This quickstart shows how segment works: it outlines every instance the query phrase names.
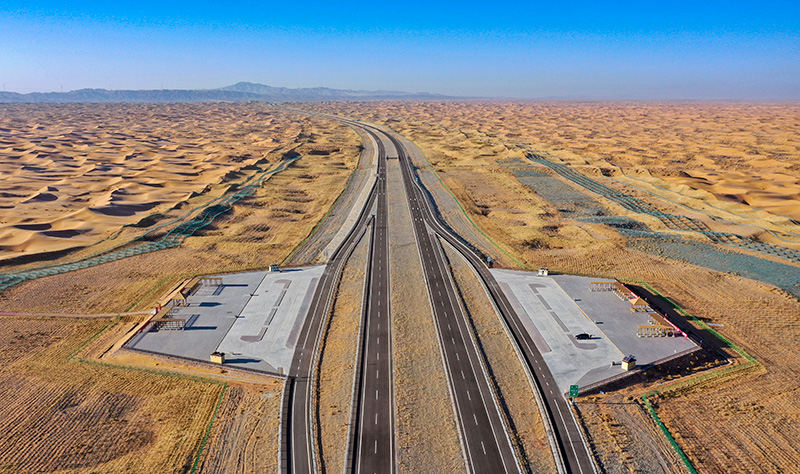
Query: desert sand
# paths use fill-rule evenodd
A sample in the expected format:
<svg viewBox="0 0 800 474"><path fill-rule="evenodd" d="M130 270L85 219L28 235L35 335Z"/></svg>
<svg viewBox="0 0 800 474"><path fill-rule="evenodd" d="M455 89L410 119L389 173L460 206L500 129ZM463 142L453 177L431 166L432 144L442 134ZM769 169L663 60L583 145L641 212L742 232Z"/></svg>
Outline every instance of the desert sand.
<svg viewBox="0 0 800 474"><path fill-rule="evenodd" d="M504 267L548 267L559 271L648 282L753 356L755 365L735 349L721 348L731 366L684 366L680 374L645 378L614 392L578 400L578 412L601 467L609 472L679 471L678 458L641 403L641 395L658 388L652 400L664 422L695 467L703 471L786 470L800 462L796 445L800 416L796 337L800 323L800 302L788 292L769 284L686 262L657 243L633 237L606 225L579 219L534 184L524 185L519 170L545 174L577 201L598 203L612 216L634 219L675 238L698 239L666 228L658 219L635 214L523 161L527 150L542 152L605 185L627 193L659 209L706 223L712 230L732 232L799 249L800 107L795 104L409 103L315 104L325 110L389 125L418 144L429 161L416 160L428 185L439 177L465 209L449 203L445 214L464 235L487 234L475 242ZM233 187L295 153L303 158L263 183L254 195L177 247L68 273L30 281L1 293L0 311L98 313L147 309L169 288L188 275L252 269L283 260L309 234L341 192L358 159L358 136L343 126L272 109L264 104L208 104L204 105L3 106L0 145L0 257L4 271L73 258L118 245L229 192ZM202 461L207 468L273 470L277 457L256 455L276 445L278 390L219 379L215 384L130 369L164 367L162 362L107 358L106 350L135 320L19 318L0 331L5 347L0 374L9 390L9 410L23 403L32 417L13 418L13 423L37 434L36 418L56 416L66 424L85 419L122 438L114 445L98 441L91 457L77 455L81 439L56 433L29 439L27 451L0 451L0 469L127 469L144 461L154 470L183 469L191 462L218 402L221 408ZM436 340L419 336L433 333L428 310L405 298L407 309L397 313L395 332L399 443L401 467L460 470L460 455L438 355L419 367L419 352L437 355ZM538 418L529 409L531 393L487 308L475 311L477 332L485 340L522 447L535 469L549 469ZM347 404L332 406L330 395L346 392L348 382L330 385L325 397L329 438L340 436ZM237 439L245 458L233 460L220 447ZM435 441L444 447L425 460L413 455ZM79 358L116 364L111 368L68 358L90 342ZM195 401L193 419L180 414L187 394ZM332 465L340 465L342 453L325 440ZM420 403L419 390L426 390L436 409ZM458 271L459 287L468 288L467 271ZM351 357L331 351L329 362ZM55 449L65 454L57 459L42 455ZM23 433L8 424L7 436ZM341 372L322 366L330 378ZM110 322L114 328L93 339ZM340 327L333 336L346 343ZM412 293L398 284L394 293ZM468 306L486 306L476 297ZM695 383L693 376L713 376ZM437 199L447 191L433 189ZM747 368L722 373L728 367Z"/></svg>
<svg viewBox="0 0 800 474"><path fill-rule="evenodd" d="M46 319L25 313L111 313L150 309L171 287L189 275L261 268L286 258L319 222L342 190L359 157L358 136L346 127L330 122L277 111L264 104L101 105L8 106L2 118L14 117L19 130L34 122L45 142L53 128L101 130L83 141L87 156L74 158L100 168L104 178L94 180L56 164L74 152L68 139L60 140L44 164L60 173L57 199L48 202L55 207L24 211L3 208L3 241L37 243L14 251L3 248L3 258L29 257L7 261L2 271L71 260L121 244L152 229L153 239L164 233L157 225L178 219L235 190L254 175L273 168L288 156L300 156L290 167L265 179L252 195L237 202L228 212L175 247L23 283L0 293L0 308L18 313L15 318L4 318L0 338L5 348L0 376L5 387L3 427L7 441L0 452L0 470L146 471L157 472L189 471L196 460L206 470L274 472L278 467L279 415L282 380L255 384L236 375L174 365L163 360L111 350L114 345L142 316ZM66 228L92 228L80 235L54 237L15 227L18 222L54 222L59 219ZM18 174L5 179L34 189L45 172L5 166L13 153L2 153L3 170ZM157 182L159 186L128 185L118 199L110 199L103 209L120 205L131 213L99 213L91 196L108 194L130 182ZM101 128L111 123L129 133L128 141L108 139ZM116 157L134 154L133 148L144 150L141 157L115 163ZM145 209L124 206L155 201L159 204ZM203 452L199 447L213 419L213 426ZM28 139L4 126L12 140ZM87 246L62 255L57 251L75 246ZM24 208L23 199L2 200ZM24 441L26 449L20 451L11 439ZM150 136L165 136L163 146ZM41 420L58 419L57 426Z"/></svg>
<svg viewBox="0 0 800 474"><path fill-rule="evenodd" d="M798 217L798 188L800 107L795 104L606 104L386 103L382 104L329 104L329 110L390 126L415 142L430 160L422 172L435 171L460 202L469 218L498 245L481 248L505 266L529 268L548 266L551 270L647 282L744 350L721 349L731 364L712 368L704 364L681 367L682 376L657 374L623 389L578 401L580 416L600 466L608 472L653 471L682 472L681 462L644 407L640 397L656 388L661 393L650 397L663 421L693 465L700 471L788 471L800 461L800 454L789 440L797 438L800 415L794 395L800 388L795 376L800 355L795 340L800 321L800 300L774 285L690 263L663 243L636 238L610 226L579 219L568 207L577 203L599 203L607 215L636 220L675 238L701 240L691 233L671 231L654 218L634 214L547 171L544 167L526 164L525 150L539 151L609 187L623 191L665 212L691 217L717 231L732 232L795 249L800 248L800 227L793 220ZM782 259L780 271L798 277L800 266ZM514 174L522 170L534 177L527 185ZM551 202L546 197L562 192L564 202ZM717 340L707 329L700 328L704 338ZM448 219L457 219L458 213L446 212ZM742 353L755 357L754 366Z"/></svg>
<svg viewBox="0 0 800 474"><path fill-rule="evenodd" d="M72 104L68 105L3 105L0 116L0 262L17 257L17 261L47 252L56 252L90 245L113 236L125 226L136 225L144 229L143 217L165 215L181 202L188 202L200 194L213 194L216 188L237 182L252 172L254 167L281 159L282 153L303 152L295 148L310 140L299 116L291 117L262 105L222 104L124 105ZM324 146L312 150L323 155L333 150Z"/></svg>

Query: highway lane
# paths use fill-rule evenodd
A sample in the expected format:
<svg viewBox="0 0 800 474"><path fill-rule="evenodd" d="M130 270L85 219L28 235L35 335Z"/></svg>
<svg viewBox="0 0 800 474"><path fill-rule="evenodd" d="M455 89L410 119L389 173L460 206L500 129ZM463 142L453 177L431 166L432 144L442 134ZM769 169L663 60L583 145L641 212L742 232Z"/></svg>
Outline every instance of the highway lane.
<svg viewBox="0 0 800 474"><path fill-rule="evenodd" d="M493 398L487 377L480 362L478 353L471 336L437 237L428 230L421 207L422 202L413 187L407 165L402 161L407 159L401 146L381 130L371 129L389 140L398 154L407 198L435 320L450 388L460 426L460 433L468 468L472 472L519 472L518 466L498 408Z"/></svg>
<svg viewBox="0 0 800 474"><path fill-rule="evenodd" d="M378 158L376 190L377 202L366 279L366 305L362 310L362 344L359 378L354 406L355 421L351 428L351 460L350 471L358 473L390 473L396 470L395 457L393 380L390 298L389 241L387 233L388 225L388 215L386 199L386 151L382 141L373 132L368 130L378 144Z"/></svg>
<svg viewBox="0 0 800 474"><path fill-rule="evenodd" d="M327 264L313 297L309 312L298 339L298 343L287 381L288 385L286 395L289 399L287 410L283 413L281 461L281 470L285 472L310 473L319 472L315 455L314 398L312 393L316 356L324 321L330 310L335 289L345 263L355 248L359 239L366 230L366 224L370 217L369 211L374 206L377 196L377 182L367 200L356 224L333 254Z"/></svg>
<svg viewBox="0 0 800 474"><path fill-rule="evenodd" d="M506 324L543 399L558 450L557 460L567 472L594 473L594 465L566 399L558 391L554 380L541 356L477 251L450 228L437 212L435 201L419 182L406 151L394 136L371 126L346 119L339 119L344 122L371 131L377 142L388 140L398 153L402 167L406 191L429 287L430 297L440 302L435 304L436 319L454 399L460 420L462 440L471 470L478 472L513 471L519 467L510 468L508 449L502 449L504 432L500 433L502 424L486 383L479 383L482 372L476 351L469 336L459 304L437 240L433 234L437 234L457 249L478 272ZM293 378L288 395L292 400L291 415L285 420L284 429L293 436L285 436L286 449L291 454L282 466L286 469L298 472L316 471L312 451L311 399L309 382L324 315L328 308L320 310L320 302L329 301L346 257L353 248L352 241L364 228L368 215L366 211L374 205L378 194L377 182L357 224L332 258L315 295L313 316L308 318L301 334L303 346L296 355L291 374L306 374ZM377 451L390 459L394 468L393 438L391 448L376 448L373 440L373 456L377 458ZM360 459L366 453L362 450L351 467L362 469L366 466ZM472 427L464 423L470 410L474 414ZM385 407L383 413L393 416L393 407ZM381 415L380 408L372 413ZM360 419L369 421L366 415ZM387 320L387 331L391 330Z"/></svg>
<svg viewBox="0 0 800 474"><path fill-rule="evenodd" d="M525 363L531 372L533 380L541 394L553 427L560 458L566 471L578 473L594 473L595 468L591 455L582 437L579 427L563 394L558 391L556 382L544 360L496 281L472 246L453 231L435 210L435 202L416 176L409 158L405 153L401 153L401 161L409 174L409 182L413 184L416 202L423 213L422 219L439 235L458 250L476 270L490 294L510 330L513 339L520 349ZM403 149L398 140L390 135L397 148Z"/></svg>

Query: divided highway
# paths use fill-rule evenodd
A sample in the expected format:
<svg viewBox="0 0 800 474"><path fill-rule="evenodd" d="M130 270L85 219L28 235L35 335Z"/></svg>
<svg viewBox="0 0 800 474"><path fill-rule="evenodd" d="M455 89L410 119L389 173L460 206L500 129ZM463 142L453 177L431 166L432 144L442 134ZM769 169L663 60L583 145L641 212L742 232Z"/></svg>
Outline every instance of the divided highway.
<svg viewBox="0 0 800 474"><path fill-rule="evenodd" d="M518 347L539 391L542 395L554 432L555 439L559 452L557 457L563 462L562 468L568 472L581 473L595 473L595 467L578 425L564 396L558 391L556 382L544 360L496 281L472 246L457 235L446 223L436 211L436 205L429 193L424 189L404 148L394 136L388 135L398 150L408 186L413 189L410 193L413 207L417 208L420 221L426 223L431 229L459 251L476 270L490 294L507 325Z"/></svg>
<svg viewBox="0 0 800 474"><path fill-rule="evenodd" d="M429 230L423 208L426 204L421 198L414 185L405 151L400 143L390 136L386 135L393 143L398 153L406 193L430 299L437 327L443 357L453 400L456 410L467 465L469 472L519 472L519 468L498 407L493 397L488 378L483 369L452 280L436 234Z"/></svg>
<svg viewBox="0 0 800 474"><path fill-rule="evenodd" d="M377 203L367 270L362 325L362 337L356 395L353 407L354 419L350 435L350 471L358 473L390 473L395 471L394 414L392 353L389 274L388 217L386 198L386 152L382 141L373 132L366 130L378 144L378 160L376 189Z"/></svg>
<svg viewBox="0 0 800 474"><path fill-rule="evenodd" d="M387 150L393 147L397 155L435 321L468 469L472 472L520 472L519 466L502 417L476 347L444 256L440 238L454 247L477 271L505 323L542 398L552 431L548 433L557 449L556 458L560 472L595 473L594 465L569 406L539 352L494 278L484 264L480 252L454 232L439 215L435 202L422 184L401 141L391 134L373 126L337 117L329 117L362 129L376 141L378 156L378 176L356 224L333 254L315 291L310 312L303 326L290 372L286 393L288 407L284 412L283 428L282 471L303 473L318 472L323 468L317 465L315 411L312 389L320 338L343 267L371 220L371 210L375 209L365 289L359 365L356 375L353 420L350 435L347 470L353 472L393 472L397 470L396 457L391 334L389 243L387 232L386 171Z"/></svg>
<svg viewBox="0 0 800 474"><path fill-rule="evenodd" d="M342 243L334 252L326 267L313 296L309 312L298 339L298 344L289 374L285 396L288 398L287 407L283 414L281 458L281 469L286 472L311 473L320 471L315 454L314 400L312 391L316 357L325 319L330 310L335 290L345 263L355 248L366 228L370 216L368 211L373 208L377 195L377 182L371 192L360 214L357 222Z"/></svg>

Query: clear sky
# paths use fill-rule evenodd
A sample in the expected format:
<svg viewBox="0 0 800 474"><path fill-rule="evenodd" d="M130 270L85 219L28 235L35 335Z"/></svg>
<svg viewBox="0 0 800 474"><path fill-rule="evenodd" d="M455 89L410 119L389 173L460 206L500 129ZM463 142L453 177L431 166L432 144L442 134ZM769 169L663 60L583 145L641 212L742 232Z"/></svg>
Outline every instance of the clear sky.
<svg viewBox="0 0 800 474"><path fill-rule="evenodd" d="M679 1L507 2L487 0L480 2L390 1L354 2L326 1L244 2L98 1L46 2L3 0L0 4L0 89L21 92L67 90L88 87L119 89L180 88L214 88L245 80L276 86L404 90L487 97L609 99L726 99L743 100L800 99L800 1Z"/></svg>

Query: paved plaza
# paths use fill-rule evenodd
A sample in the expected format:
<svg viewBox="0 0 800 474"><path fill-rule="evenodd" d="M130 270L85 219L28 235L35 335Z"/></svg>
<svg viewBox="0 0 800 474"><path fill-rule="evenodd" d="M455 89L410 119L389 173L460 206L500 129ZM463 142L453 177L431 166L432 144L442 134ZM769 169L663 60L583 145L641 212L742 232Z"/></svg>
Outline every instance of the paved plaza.
<svg viewBox="0 0 800 474"><path fill-rule="evenodd" d="M162 330L147 332L132 340L129 346L137 349L207 361L211 353L217 351L226 353L226 364L285 374L290 367L298 337L324 266L283 269L279 272L263 271L221 275L222 285L203 286L187 298L188 306L176 307L172 317L187 319L184 330Z"/></svg>
<svg viewBox="0 0 800 474"><path fill-rule="evenodd" d="M646 365L696 349L696 344L686 337L637 337L637 326L649 324L647 314L630 312L630 304L609 291L590 292L589 283L595 281L612 281L605 279L568 275L538 276L534 272L494 269L492 273L511 303L546 362L563 393L573 384L584 387L625 373L620 365L612 365L612 361L618 363L628 354L635 355L638 365ZM590 334L589 340L578 340L575 336L582 333Z"/></svg>

